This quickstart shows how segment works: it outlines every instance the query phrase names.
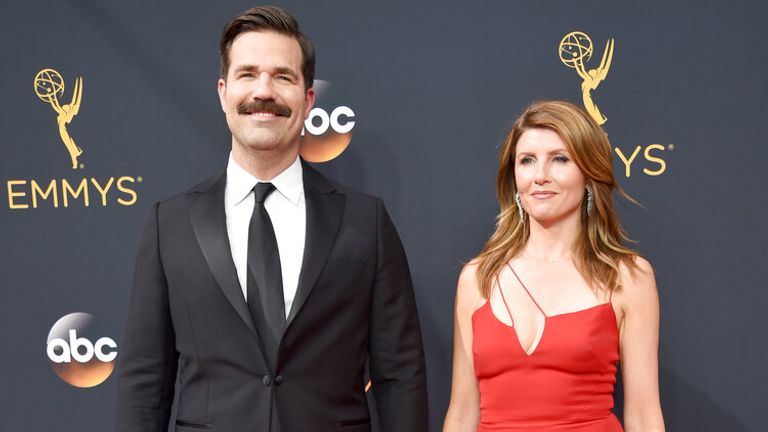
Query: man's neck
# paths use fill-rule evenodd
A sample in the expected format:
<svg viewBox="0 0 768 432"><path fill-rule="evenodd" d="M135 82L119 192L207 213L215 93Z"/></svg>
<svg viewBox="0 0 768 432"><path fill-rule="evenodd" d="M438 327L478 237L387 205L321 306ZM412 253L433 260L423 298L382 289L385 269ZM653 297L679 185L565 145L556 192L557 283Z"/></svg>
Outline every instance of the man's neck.
<svg viewBox="0 0 768 432"><path fill-rule="evenodd" d="M268 181L272 179L284 171L294 163L298 154L298 150L287 152L283 151L281 152L265 151L254 154L246 152L237 146L233 146L232 151L232 156L235 162L241 167L259 180Z"/></svg>

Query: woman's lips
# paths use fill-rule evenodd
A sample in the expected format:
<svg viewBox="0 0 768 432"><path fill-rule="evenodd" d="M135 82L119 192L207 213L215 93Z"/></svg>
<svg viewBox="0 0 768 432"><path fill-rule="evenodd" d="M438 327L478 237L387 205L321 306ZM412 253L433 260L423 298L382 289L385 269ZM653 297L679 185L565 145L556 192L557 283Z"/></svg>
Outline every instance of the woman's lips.
<svg viewBox="0 0 768 432"><path fill-rule="evenodd" d="M535 198L543 199L552 197L552 196L556 195L556 193L551 191L537 191L530 194Z"/></svg>

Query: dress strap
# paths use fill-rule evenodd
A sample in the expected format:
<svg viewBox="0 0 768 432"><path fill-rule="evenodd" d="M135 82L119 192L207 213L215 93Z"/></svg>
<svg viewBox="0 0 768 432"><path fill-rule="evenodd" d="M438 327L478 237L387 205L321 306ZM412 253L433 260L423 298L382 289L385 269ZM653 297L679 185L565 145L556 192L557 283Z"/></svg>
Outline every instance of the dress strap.
<svg viewBox="0 0 768 432"><path fill-rule="evenodd" d="M507 264L506 264L520 284L533 302L545 318L547 315L543 310L522 281L509 263L508 261Z"/></svg>
<svg viewBox="0 0 768 432"><path fill-rule="evenodd" d="M508 314L509 317L512 324L512 327L515 327L515 324L514 319L504 296L503 291L501 288L498 277L498 273L495 278L496 280L496 286L497 286L503 302L506 310L507 310ZM490 295L489 297L489 307L490 305Z"/></svg>

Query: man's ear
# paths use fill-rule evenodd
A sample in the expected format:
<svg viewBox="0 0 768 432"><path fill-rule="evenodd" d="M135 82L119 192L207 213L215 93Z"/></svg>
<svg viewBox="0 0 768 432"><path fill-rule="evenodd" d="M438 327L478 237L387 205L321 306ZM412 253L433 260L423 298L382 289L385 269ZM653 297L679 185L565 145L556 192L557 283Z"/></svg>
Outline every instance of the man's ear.
<svg viewBox="0 0 768 432"><path fill-rule="evenodd" d="M219 98L221 107L224 112L226 112L226 82L223 77L218 80L217 87L217 91Z"/></svg>
<svg viewBox="0 0 768 432"><path fill-rule="evenodd" d="M313 86L306 91L305 100L305 108L304 119L308 118L310 112L314 105L316 99L316 95Z"/></svg>

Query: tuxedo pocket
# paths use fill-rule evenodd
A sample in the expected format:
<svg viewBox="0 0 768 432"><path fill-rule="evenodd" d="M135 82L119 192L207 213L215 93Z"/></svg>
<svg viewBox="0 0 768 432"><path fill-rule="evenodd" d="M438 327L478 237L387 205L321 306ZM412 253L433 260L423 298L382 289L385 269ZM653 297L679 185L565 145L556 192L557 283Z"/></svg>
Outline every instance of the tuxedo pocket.
<svg viewBox="0 0 768 432"><path fill-rule="evenodd" d="M359 419L354 419L338 421L337 424L337 431L342 432L370 432L370 418L361 418Z"/></svg>
<svg viewBox="0 0 768 432"><path fill-rule="evenodd" d="M177 419L175 431L178 432L197 431L204 430L209 431L213 431L213 426L209 423Z"/></svg>
<svg viewBox="0 0 768 432"><path fill-rule="evenodd" d="M357 260L353 261L345 260L340 260L338 261L328 261L323 269L319 279L322 280L342 278L357 276L363 273L365 266L365 260Z"/></svg>

